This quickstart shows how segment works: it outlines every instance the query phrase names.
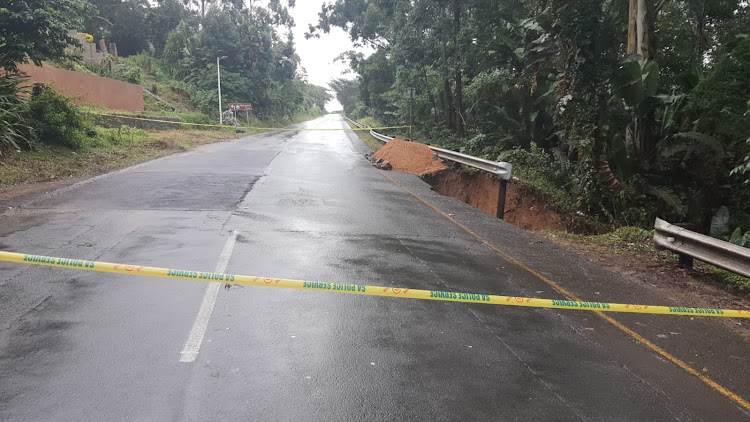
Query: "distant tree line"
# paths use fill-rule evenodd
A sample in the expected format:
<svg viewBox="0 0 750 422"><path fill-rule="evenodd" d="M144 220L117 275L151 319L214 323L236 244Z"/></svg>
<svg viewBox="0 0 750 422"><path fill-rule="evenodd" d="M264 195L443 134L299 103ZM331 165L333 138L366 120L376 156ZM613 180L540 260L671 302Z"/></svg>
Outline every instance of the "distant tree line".
<svg viewBox="0 0 750 422"><path fill-rule="evenodd" d="M300 114L322 114L326 103L331 97L325 88L309 84L296 52L291 30L294 24L288 9L294 6L294 0L270 0L261 5L239 1L202 1L194 3L177 0L161 0L154 3L143 0L28 0L0 6L0 65L3 69L0 98L14 98L3 103L8 110L23 101L15 98L18 78L9 76L18 72L17 65L30 60L38 64L45 60L63 59L67 45L78 43L67 35L68 30L73 29L92 34L97 42L101 39L117 43L119 56L126 57L143 52L160 60L168 76L184 83L193 103L205 114L218 115L218 101L216 70L217 58L221 58L223 104L233 102L252 103L255 115L261 119L291 118ZM0 147L0 152L13 146L9 137ZM136 75L125 75L124 79L138 83Z"/></svg>
<svg viewBox="0 0 750 422"><path fill-rule="evenodd" d="M214 114L218 107L218 94L216 90L216 58L226 57L221 60L223 102L252 102L256 114L263 119L291 116L316 109L321 113L330 97L324 88L308 84L296 52L291 30L295 23L289 13L289 7L294 7L294 0L270 0L265 6L243 1L199 1L161 0L152 5L148 0L90 0L99 12L85 21L85 29L97 39L103 38L117 43L119 54L124 56L146 52L162 60L164 67L173 78L186 82L190 88L191 99L205 114Z"/></svg>

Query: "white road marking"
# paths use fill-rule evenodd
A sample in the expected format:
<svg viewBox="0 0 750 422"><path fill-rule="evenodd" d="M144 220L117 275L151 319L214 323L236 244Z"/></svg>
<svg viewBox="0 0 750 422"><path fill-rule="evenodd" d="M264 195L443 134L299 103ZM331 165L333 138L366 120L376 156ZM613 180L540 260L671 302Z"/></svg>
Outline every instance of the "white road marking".
<svg viewBox="0 0 750 422"><path fill-rule="evenodd" d="M213 282L208 284L199 310L187 340L181 352L179 361L188 363L196 361L204 337L211 314L215 305L216 300L221 284ZM221 273L225 272L237 238L237 231L232 231L222 252L214 272Z"/></svg>

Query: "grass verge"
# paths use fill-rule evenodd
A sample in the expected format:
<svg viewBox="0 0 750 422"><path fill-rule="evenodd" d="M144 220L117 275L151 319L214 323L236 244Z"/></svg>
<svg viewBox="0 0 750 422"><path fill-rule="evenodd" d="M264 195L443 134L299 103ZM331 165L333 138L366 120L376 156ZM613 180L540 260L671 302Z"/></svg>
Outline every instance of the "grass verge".
<svg viewBox="0 0 750 422"><path fill-rule="evenodd" d="M31 151L9 154L0 158L0 200L14 196L14 187L36 183L65 179L75 180L88 177L137 164L170 154L187 150L196 146L247 135L224 131L181 130L155 131L130 130L125 133L119 129L106 129L97 127L97 143L80 150L75 151L62 147L39 144Z"/></svg>
<svg viewBox="0 0 750 422"><path fill-rule="evenodd" d="M356 130L355 132L362 142L368 147L375 152L384 146L384 143L378 140L370 135L369 131ZM358 119L358 123L362 124L366 126L369 125L374 127L378 127L378 123L373 119L369 118ZM347 121L347 124L353 129L357 128L351 123Z"/></svg>
<svg viewBox="0 0 750 422"><path fill-rule="evenodd" d="M578 245L584 249L594 253L601 254L623 255L635 262L649 261L654 262L662 262L675 265L678 259L678 255L671 252L658 250L654 247L653 238L654 231L635 227L621 227L611 232L597 235L582 235L556 231L546 232L554 238ZM696 260L694 270L704 275L708 275L724 283L750 288L750 279L735 274L730 272Z"/></svg>

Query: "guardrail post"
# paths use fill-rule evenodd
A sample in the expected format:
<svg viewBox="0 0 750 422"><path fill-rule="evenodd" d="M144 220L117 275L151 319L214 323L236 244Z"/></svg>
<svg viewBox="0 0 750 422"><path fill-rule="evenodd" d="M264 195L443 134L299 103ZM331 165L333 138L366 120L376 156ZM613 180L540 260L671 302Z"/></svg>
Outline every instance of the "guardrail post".
<svg viewBox="0 0 750 422"><path fill-rule="evenodd" d="M501 178L500 185L498 195L497 207L497 211L496 215L498 219L504 220L505 208L507 185L508 181Z"/></svg>
<svg viewBox="0 0 750 422"><path fill-rule="evenodd" d="M678 254L679 258L679 265L684 266L688 268L692 268L694 263L694 258L691 256L684 254Z"/></svg>

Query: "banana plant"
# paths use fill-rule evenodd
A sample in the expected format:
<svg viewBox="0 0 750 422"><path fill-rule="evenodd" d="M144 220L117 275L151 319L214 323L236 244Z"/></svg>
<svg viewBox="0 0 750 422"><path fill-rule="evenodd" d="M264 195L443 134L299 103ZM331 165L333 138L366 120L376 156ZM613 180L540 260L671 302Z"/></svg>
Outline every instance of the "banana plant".
<svg viewBox="0 0 750 422"><path fill-rule="evenodd" d="M741 175L750 174L750 152L748 152L742 163L733 169L730 173L730 175ZM745 117L750 119L750 99L747 104L748 111L745 113ZM743 183L750 186L750 176ZM746 141L747 145L750 150L750 137Z"/></svg>
<svg viewBox="0 0 750 422"><path fill-rule="evenodd" d="M656 103L651 100L656 98L659 80L660 70L658 63L652 60L644 60L638 55L631 55L622 62L620 67L615 75L613 82L613 92L616 98L622 99L626 105L635 111L638 116L643 115L647 112L654 109L650 106Z"/></svg>

